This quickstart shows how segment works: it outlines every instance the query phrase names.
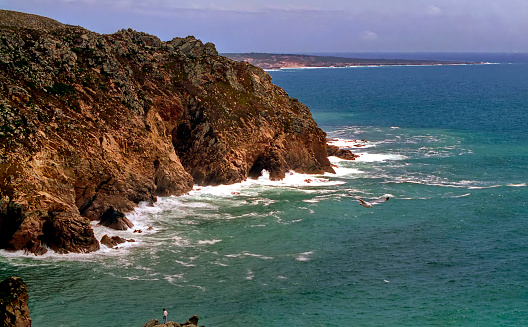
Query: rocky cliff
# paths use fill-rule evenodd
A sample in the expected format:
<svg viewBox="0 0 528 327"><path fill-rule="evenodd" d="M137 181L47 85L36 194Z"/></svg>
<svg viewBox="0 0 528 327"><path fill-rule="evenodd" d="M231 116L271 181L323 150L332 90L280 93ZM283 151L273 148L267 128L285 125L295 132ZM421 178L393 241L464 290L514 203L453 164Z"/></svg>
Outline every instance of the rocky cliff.
<svg viewBox="0 0 528 327"><path fill-rule="evenodd" d="M194 184L209 185L233 183L258 176L265 168L273 179L282 179L288 170L306 173L333 172L326 152L325 133L317 127L307 107L270 82L272 77L258 67L219 56L213 44L205 44L191 36L163 42L154 36L128 29L109 35L101 35L77 26L65 25L44 17L0 10L0 248L42 253L51 248L58 252L90 252L100 248L89 222L98 219L109 209L126 214L142 201L155 201L157 196L178 195L189 191Z"/></svg>
<svg viewBox="0 0 528 327"><path fill-rule="evenodd" d="M9 277L0 283L0 323L5 327L27 327L31 326L31 321L29 313L27 287L20 277Z"/></svg>

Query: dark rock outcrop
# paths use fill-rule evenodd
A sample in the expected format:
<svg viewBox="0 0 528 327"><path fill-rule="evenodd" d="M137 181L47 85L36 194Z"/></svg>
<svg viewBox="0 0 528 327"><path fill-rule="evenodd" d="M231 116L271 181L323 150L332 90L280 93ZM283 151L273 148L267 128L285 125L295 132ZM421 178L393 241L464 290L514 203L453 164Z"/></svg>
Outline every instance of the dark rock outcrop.
<svg viewBox="0 0 528 327"><path fill-rule="evenodd" d="M118 236L109 237L109 236L105 234L102 238L101 237L100 243L110 248L112 248L118 245L126 242L126 240Z"/></svg>
<svg viewBox="0 0 528 327"><path fill-rule="evenodd" d="M188 326L193 327L191 326L196 326L198 325L199 317L197 315L193 315L188 321L182 324L182 326Z"/></svg>
<svg viewBox="0 0 528 327"><path fill-rule="evenodd" d="M126 230L133 227L134 225L123 213L117 210L112 206L101 216L99 224L116 230Z"/></svg>
<svg viewBox="0 0 528 327"><path fill-rule="evenodd" d="M154 36L128 29L109 35L101 35L77 26L64 25L48 18L0 10L0 248L42 253L50 248L58 252L90 252L98 249L99 245L90 226L90 220L98 220L112 206L116 212L127 213L142 201L155 202L157 196L179 195L188 192L194 184L213 185L239 182L268 170L272 179L280 179L290 170L305 173L333 172L327 157L325 132L318 128L307 107L270 82L272 77L260 68L219 56L213 44L205 44L191 36L163 42Z"/></svg>
<svg viewBox="0 0 528 327"><path fill-rule="evenodd" d="M6 327L27 327L31 326L31 320L29 314L27 287L20 277L10 277L0 283L0 323Z"/></svg>
<svg viewBox="0 0 528 327"><path fill-rule="evenodd" d="M327 152L328 156L334 156L342 159L349 160L355 160L360 155L355 154L350 150L339 148L338 146L332 145L328 145L327 143Z"/></svg>
<svg viewBox="0 0 528 327"><path fill-rule="evenodd" d="M183 323L178 323L171 321L166 322L168 323L159 323L158 319L153 319L143 325L143 327L155 327L153 326L162 327L180 327L184 326L191 327L198 327L198 324L199 318L197 315L193 315L187 322Z"/></svg>
<svg viewBox="0 0 528 327"><path fill-rule="evenodd" d="M119 236L113 236L111 237L105 234L102 238L101 237L100 243L110 248L113 248L120 244L127 242L135 242L135 240L133 239L125 239Z"/></svg>

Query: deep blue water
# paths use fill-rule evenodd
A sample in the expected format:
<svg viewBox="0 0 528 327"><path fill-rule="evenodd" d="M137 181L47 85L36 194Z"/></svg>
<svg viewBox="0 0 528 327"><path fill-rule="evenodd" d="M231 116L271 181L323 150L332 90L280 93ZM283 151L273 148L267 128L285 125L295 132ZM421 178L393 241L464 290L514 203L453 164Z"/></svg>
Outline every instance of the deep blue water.
<svg viewBox="0 0 528 327"><path fill-rule="evenodd" d="M237 185L198 189L183 197L162 198L155 208L143 207L130 217L139 229L153 226L155 230L138 235L127 231L114 233L139 241L118 250L104 250L97 254L35 257L3 253L0 257L0 278L19 274L28 283L33 326L140 326L152 318L161 319L161 309L166 306L170 320L182 322L196 313L204 326L436 326L524 326L528 324L528 215L527 203L528 133L528 64L518 62L514 64L416 67L369 67L334 69L302 69L271 72L274 82L309 106L317 123L337 142L363 155L356 161L333 161L337 166L335 175L315 176L290 175L284 182L269 182L266 178ZM370 199L390 195L389 201L369 209L359 206L354 197ZM101 227L95 229L99 236L110 232Z"/></svg>

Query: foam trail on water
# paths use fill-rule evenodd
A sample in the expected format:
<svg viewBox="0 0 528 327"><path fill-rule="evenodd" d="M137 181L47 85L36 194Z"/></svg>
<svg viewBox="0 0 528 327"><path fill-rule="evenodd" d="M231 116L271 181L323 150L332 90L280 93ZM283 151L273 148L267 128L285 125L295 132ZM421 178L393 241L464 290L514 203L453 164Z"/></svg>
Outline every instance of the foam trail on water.
<svg viewBox="0 0 528 327"><path fill-rule="evenodd" d="M376 145L375 143L369 142L365 140L357 140L353 139L353 140L337 138L335 139L330 139L327 143L327 144L337 146L340 148L352 149L355 148L364 148L375 147Z"/></svg>
<svg viewBox="0 0 528 327"><path fill-rule="evenodd" d="M407 158L407 157L403 155L393 154L384 154L364 153L359 153L360 156L354 161L361 162L380 162L394 160L403 160Z"/></svg>
<svg viewBox="0 0 528 327"><path fill-rule="evenodd" d="M308 257L314 253L313 251L307 251L309 252L300 253L297 255L295 259L302 262L308 261L311 259Z"/></svg>
<svg viewBox="0 0 528 327"><path fill-rule="evenodd" d="M511 183L506 185L506 186L513 187L525 187L528 185L525 183L515 184Z"/></svg>

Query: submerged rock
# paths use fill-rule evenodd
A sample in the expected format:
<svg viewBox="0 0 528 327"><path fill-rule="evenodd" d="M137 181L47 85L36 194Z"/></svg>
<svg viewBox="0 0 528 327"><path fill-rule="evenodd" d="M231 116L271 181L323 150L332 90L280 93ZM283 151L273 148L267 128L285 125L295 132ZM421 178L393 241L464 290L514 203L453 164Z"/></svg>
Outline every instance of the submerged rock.
<svg viewBox="0 0 528 327"><path fill-rule="evenodd" d="M129 29L103 36L78 26L65 25L44 17L0 10L0 156L0 244L0 248L41 254L50 248L59 253L96 251L99 247L90 225L90 220L98 220L113 206L118 229L132 227L117 212L126 214L141 202L155 203L157 196L181 195L191 190L194 184L211 185L235 183L268 171L271 179L282 179L289 170L305 173L334 172L327 156L326 135L315 123L308 108L271 82L271 76L258 67L219 56L213 44L202 42L191 36L163 42L154 36Z"/></svg>
<svg viewBox="0 0 528 327"><path fill-rule="evenodd" d="M27 327L31 326L31 320L29 314L27 287L20 277L10 277L0 283L0 322L2 326L9 327Z"/></svg>

